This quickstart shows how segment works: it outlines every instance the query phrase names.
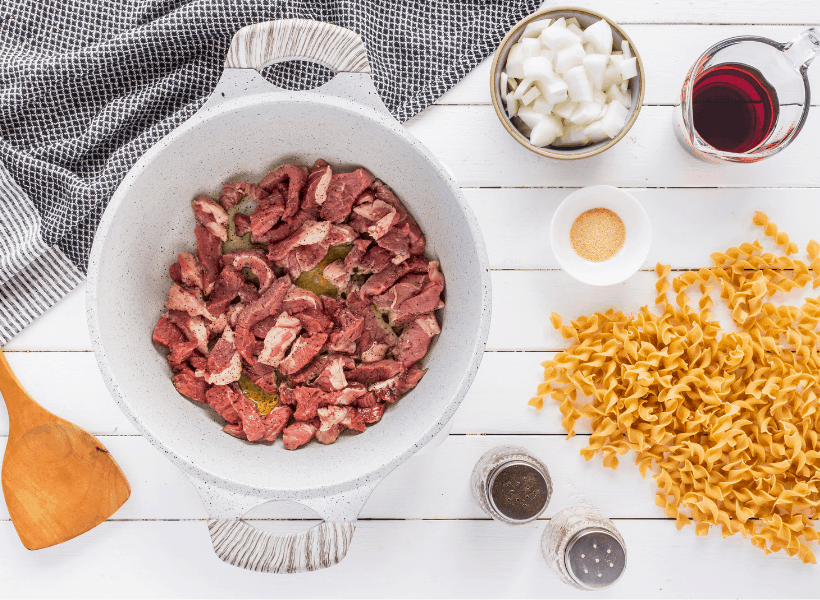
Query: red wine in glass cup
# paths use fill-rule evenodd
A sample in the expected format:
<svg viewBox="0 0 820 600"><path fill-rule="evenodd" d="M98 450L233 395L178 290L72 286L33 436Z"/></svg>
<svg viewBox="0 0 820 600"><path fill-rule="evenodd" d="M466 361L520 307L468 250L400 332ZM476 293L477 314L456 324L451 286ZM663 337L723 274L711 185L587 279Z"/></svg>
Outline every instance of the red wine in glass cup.
<svg viewBox="0 0 820 600"><path fill-rule="evenodd" d="M692 98L693 123L697 132L702 139L717 150L735 153L748 152L767 139L774 128L778 117L779 105L776 92L759 71L747 65L736 63L725 63L705 70L695 81Z"/></svg>

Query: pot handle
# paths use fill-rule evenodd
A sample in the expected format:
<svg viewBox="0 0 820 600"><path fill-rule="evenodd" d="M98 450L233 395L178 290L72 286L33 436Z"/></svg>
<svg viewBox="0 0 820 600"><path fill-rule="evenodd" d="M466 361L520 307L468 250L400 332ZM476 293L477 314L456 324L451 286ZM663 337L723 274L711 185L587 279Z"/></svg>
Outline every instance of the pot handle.
<svg viewBox="0 0 820 600"><path fill-rule="evenodd" d="M346 555L356 527L356 519L378 481L336 494L305 498L287 497L270 497L262 491L227 490L217 481L206 481L189 473L188 476L196 488L208 512L208 528L214 551L219 558L228 564L249 570L273 573L293 573L319 570L338 564ZM266 532L242 520L242 516L251 509L270 500L293 500L312 509L323 519L322 523L299 533L287 534Z"/></svg>
<svg viewBox="0 0 820 600"><path fill-rule="evenodd" d="M351 30L325 22L302 19L285 19L259 23L246 26L237 31L232 40L226 59L225 68L250 68L258 70L276 62L297 59L305 59L317 62L338 72L371 73L364 43L360 36Z"/></svg>

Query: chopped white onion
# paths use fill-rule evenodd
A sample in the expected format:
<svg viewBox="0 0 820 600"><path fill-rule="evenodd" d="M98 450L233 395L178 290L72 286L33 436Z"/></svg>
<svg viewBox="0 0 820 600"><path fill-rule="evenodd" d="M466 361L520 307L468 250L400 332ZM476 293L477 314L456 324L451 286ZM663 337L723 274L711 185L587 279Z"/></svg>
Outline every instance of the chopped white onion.
<svg viewBox="0 0 820 600"><path fill-rule="evenodd" d="M558 116L564 119L569 119L579 104L570 100L566 100L557 104L553 108L553 113Z"/></svg>
<svg viewBox="0 0 820 600"><path fill-rule="evenodd" d="M609 137L603 128L602 119L598 119L585 127L583 131L590 141L594 143L609 139Z"/></svg>
<svg viewBox="0 0 820 600"><path fill-rule="evenodd" d="M532 108L537 111L545 115L549 115L552 113L553 105L548 102L542 95L534 100Z"/></svg>
<svg viewBox="0 0 820 600"><path fill-rule="evenodd" d="M578 38L564 27L557 26L557 22L545 29L539 38L540 43L544 45L551 50L557 51L569 46L579 43Z"/></svg>
<svg viewBox="0 0 820 600"><path fill-rule="evenodd" d="M626 121L628 110L623 105L618 102L610 102L606 113L601 120L602 127L605 133L611 138L615 138L623 128Z"/></svg>
<svg viewBox="0 0 820 600"><path fill-rule="evenodd" d="M626 58L630 58L633 56L628 42L626 40L622 40L621 45L622 53L625 59Z"/></svg>
<svg viewBox="0 0 820 600"><path fill-rule="evenodd" d="M603 54L599 54L587 54L582 61L588 76L591 81L594 88L602 91L604 83L604 75L607 65L607 56Z"/></svg>
<svg viewBox="0 0 820 600"><path fill-rule="evenodd" d="M613 85L619 85L623 80L619 67L611 64L606 67L603 79L602 90L606 90Z"/></svg>
<svg viewBox="0 0 820 600"><path fill-rule="evenodd" d="M568 20L567 25L567 30L574 34L578 39L579 43L583 43L583 32L579 26L575 23L570 23Z"/></svg>
<svg viewBox="0 0 820 600"><path fill-rule="evenodd" d="M560 50L555 54L555 72L564 75L568 70L583 64L585 53L581 44L577 43Z"/></svg>
<svg viewBox="0 0 820 600"><path fill-rule="evenodd" d="M552 143L563 134L563 127L561 123L553 117L544 117L541 121L534 126L530 135L530 143L538 147L543 147Z"/></svg>
<svg viewBox="0 0 820 600"><path fill-rule="evenodd" d="M506 72L502 71L501 74L500 79L501 89L505 94L508 88L508 77Z"/></svg>
<svg viewBox="0 0 820 600"><path fill-rule="evenodd" d="M524 55L524 48L522 43L515 43L510 49L505 65L505 69L509 77L519 78L519 79L524 77L523 69Z"/></svg>
<svg viewBox="0 0 820 600"><path fill-rule="evenodd" d="M607 55L611 53L613 44L612 31L608 23L604 20L600 20L586 28L583 32L584 40L591 43L596 49L598 53Z"/></svg>
<svg viewBox="0 0 820 600"><path fill-rule="evenodd" d="M542 92L547 101L554 105L567 99L568 91L568 86L566 82L558 77L549 82Z"/></svg>
<svg viewBox="0 0 820 600"><path fill-rule="evenodd" d="M518 111L518 115L526 125L532 129L543 119L547 118L547 116L540 113L529 107L521 107Z"/></svg>
<svg viewBox="0 0 820 600"><path fill-rule="evenodd" d="M584 66L580 65L571 69L564 74L564 80L568 88L569 98L576 102L588 102L592 101L592 95L593 87L591 82L586 73Z"/></svg>
<svg viewBox="0 0 820 600"><path fill-rule="evenodd" d="M594 102L586 102L578 104L578 106L571 116L570 121L578 125L586 125L595 120L600 112L602 105Z"/></svg>
<svg viewBox="0 0 820 600"><path fill-rule="evenodd" d="M521 98L521 102L525 105L529 105L533 103L535 99L539 97L541 94L537 86L533 85Z"/></svg>
<svg viewBox="0 0 820 600"><path fill-rule="evenodd" d="M546 29L550 24L552 19L542 19L529 23L522 34L522 38L538 38L545 28Z"/></svg>
<svg viewBox="0 0 820 600"><path fill-rule="evenodd" d="M519 106L519 101L513 97L513 91L509 91L506 96L506 107L508 116L511 120L517 114Z"/></svg>
<svg viewBox="0 0 820 600"><path fill-rule="evenodd" d="M633 58L626 59L621 62L619 66L621 74L624 80L626 80L637 76L638 73L637 68L637 60L634 56Z"/></svg>

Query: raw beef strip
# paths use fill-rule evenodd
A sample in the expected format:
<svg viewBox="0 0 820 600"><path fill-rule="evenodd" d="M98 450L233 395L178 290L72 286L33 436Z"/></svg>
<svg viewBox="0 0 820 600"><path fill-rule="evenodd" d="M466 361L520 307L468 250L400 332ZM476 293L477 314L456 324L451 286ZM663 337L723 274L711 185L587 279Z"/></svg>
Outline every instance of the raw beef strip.
<svg viewBox="0 0 820 600"><path fill-rule="evenodd" d="M224 242L227 241L227 231L226 227L229 219L228 215L222 207L213 199L207 196L198 196L191 202L195 217L198 222L215 236Z"/></svg>
<svg viewBox="0 0 820 600"><path fill-rule="evenodd" d="M311 336L302 335L295 341L288 356L280 363L279 368L280 372L286 375L293 374L300 370L312 360L321 350L328 338L328 333L317 333Z"/></svg>
<svg viewBox="0 0 820 600"><path fill-rule="evenodd" d="M357 382L367 384L392 378L398 375L404 370L402 366L398 361L390 360L382 360L374 363L364 363L359 365L354 369L346 374L347 380L353 382Z"/></svg>
<svg viewBox="0 0 820 600"><path fill-rule="evenodd" d="M386 405L385 403L377 403L372 406L357 409L360 415L361 415L365 424L372 424L378 422L381 418L384 412Z"/></svg>
<svg viewBox="0 0 820 600"><path fill-rule="evenodd" d="M411 241L409 226L405 225L400 227L393 227L379 237L377 244L381 247L389 251L392 256L391 261L394 264L399 264L407 260L411 255L410 247Z"/></svg>
<svg viewBox="0 0 820 600"><path fill-rule="evenodd" d="M272 394L279 391L276 374L274 368L259 362L251 367L247 367L242 370L245 376L265 391Z"/></svg>
<svg viewBox="0 0 820 600"><path fill-rule="evenodd" d="M339 327L331 333L330 338L329 350L333 352L340 352L352 354L356 352L357 342L364 332L365 318L357 316L348 310L341 310L338 316Z"/></svg>
<svg viewBox="0 0 820 600"><path fill-rule="evenodd" d="M350 173L341 173L332 175L331 181L327 193L327 199L321 206L319 214L321 218L334 223L341 223L347 218L357 197L374 182L374 176L364 169L360 168Z"/></svg>
<svg viewBox="0 0 820 600"><path fill-rule="evenodd" d="M171 351L167 357L168 362L174 371L182 371L187 365L187 360L197 348L197 341L181 341L171 345Z"/></svg>
<svg viewBox="0 0 820 600"><path fill-rule="evenodd" d="M409 274L401 279L384 293L372 298L373 304L383 313L388 313L388 321L392 323L393 319L393 314L400 304L421 292L427 280L426 275L416 274Z"/></svg>
<svg viewBox="0 0 820 600"><path fill-rule="evenodd" d="M317 409L321 424L319 429L315 435L316 439L324 444L330 444L336 441L339 434L346 428L350 428L360 432L365 430L365 425L361 416L355 408L348 406L330 406Z"/></svg>
<svg viewBox="0 0 820 600"><path fill-rule="evenodd" d="M346 268L342 260L337 260L325 266L322 274L340 293L346 291L350 281L351 275Z"/></svg>
<svg viewBox="0 0 820 600"><path fill-rule="evenodd" d="M289 377L291 383L295 385L301 385L311 383L326 367L331 362L340 357L343 361L343 365L344 369L352 369L356 366L353 358L344 355L331 353L319 356L311 363L300 371L294 374Z"/></svg>
<svg viewBox="0 0 820 600"><path fill-rule="evenodd" d="M398 338L391 328L377 311L371 302L360 299L356 293L350 293L347 298L349 310L356 316L364 318L364 330L357 343L359 356L364 363L371 363L383 359L387 351L397 343Z"/></svg>
<svg viewBox="0 0 820 600"><path fill-rule="evenodd" d="M398 375L387 380L374 383L368 386L368 390L374 393L380 401L394 402L400 398L406 393L415 387L427 370L420 370L415 366L411 366L408 370Z"/></svg>
<svg viewBox="0 0 820 600"><path fill-rule="evenodd" d="M409 215L404 207L390 190L380 181L375 181L371 187L374 192L376 198L396 208L399 219L393 227L402 228L407 225L407 231L410 239L409 248L410 253L415 256L423 255L425 248L425 241L420 228L414 219Z"/></svg>
<svg viewBox="0 0 820 600"><path fill-rule="evenodd" d="M234 424L228 423L223 427L222 431L231 435L239 439L247 440L247 437L244 431L242 424Z"/></svg>
<svg viewBox="0 0 820 600"><path fill-rule="evenodd" d="M432 312L445 306L440 297L445 285L444 278L439 269L439 262L431 261L428 266L428 281L420 293L400 304L391 314L391 325L397 327L403 326L415 320L417 316Z"/></svg>
<svg viewBox="0 0 820 600"><path fill-rule="evenodd" d="M225 313L230 326L235 329L238 318L241 313L245 308L245 304L240 302L236 304L230 305Z"/></svg>
<svg viewBox="0 0 820 600"><path fill-rule="evenodd" d="M203 270L195 256L191 253L178 253L178 262L173 264L169 269L170 274L173 281L182 287L203 289Z"/></svg>
<svg viewBox="0 0 820 600"><path fill-rule="evenodd" d="M241 420L243 430L249 441L254 442L262 440L265 435L266 431L265 425L256 409L255 404L239 391L233 390L236 392L230 396L230 400L234 409L238 414Z"/></svg>
<svg viewBox="0 0 820 600"><path fill-rule="evenodd" d="M256 348L256 339L250 330L255 324L268 316L281 310L283 301L292 285L287 276L278 279L257 301L247 305L237 319L236 336L237 349L242 357L252 366L257 362L254 356Z"/></svg>
<svg viewBox="0 0 820 600"><path fill-rule="evenodd" d="M222 257L222 262L223 266L230 265L239 271L243 268L247 268L257 277L259 284L258 293L264 293L270 286L276 278L265 259L265 252L255 249L241 249L228 253Z"/></svg>
<svg viewBox="0 0 820 600"><path fill-rule="evenodd" d="M289 316L287 312L282 312L278 317L274 326L267 334L264 341L264 348L258 357L258 361L276 368L283 359L288 349L298 335L301 329L301 324L299 320L293 317Z"/></svg>
<svg viewBox="0 0 820 600"><path fill-rule="evenodd" d="M219 273L219 265L222 254L220 239L200 225L195 226L195 235L197 242L197 247L199 262L203 269L203 286L202 291L206 296L211 293Z"/></svg>
<svg viewBox="0 0 820 600"><path fill-rule="evenodd" d="M251 330L255 337L262 339L266 337L268 333L275 325L280 313L278 313L267 317L254 325Z"/></svg>
<svg viewBox="0 0 820 600"><path fill-rule="evenodd" d="M241 358L236 348L235 343L234 334L230 327L226 327L221 337L217 342L210 354L208 358L207 371L205 378L208 383L215 385L226 385L239 379L242 371L242 365Z"/></svg>
<svg viewBox="0 0 820 600"><path fill-rule="evenodd" d="M355 223L351 223L354 229L360 233L368 233L373 239L377 240L384 236L388 231L399 219L396 208L388 204L381 200L376 200L373 202L361 204L353 208L353 212L362 219L356 219Z"/></svg>
<svg viewBox="0 0 820 600"><path fill-rule="evenodd" d="M353 247L344 260L344 264L346 271L350 274L361 265L366 255L368 248L372 243L372 240L363 239L359 239L353 241Z"/></svg>
<svg viewBox="0 0 820 600"><path fill-rule="evenodd" d="M288 186L285 210L282 217L287 223L296 214L299 207L301 190L307 181L308 177L308 173L306 169L299 166L286 164L279 167L265 176L259 185L265 190L270 192L275 189L277 184L287 179L288 181Z"/></svg>
<svg viewBox="0 0 820 600"><path fill-rule="evenodd" d="M182 311L176 310L170 310L167 314L168 319L181 330L187 340L192 342L196 342L196 348L204 355L208 355L208 334L205 322L200 316L192 316Z"/></svg>
<svg viewBox="0 0 820 600"><path fill-rule="evenodd" d="M326 333L333 329L333 321L323 313L317 310L311 309L299 312L295 315L299 320L307 335L313 335L317 333Z"/></svg>
<svg viewBox="0 0 820 600"><path fill-rule="evenodd" d="M311 270L318 265L327 253L327 246L323 243L319 243L311 245L298 247L291 251L279 265L287 271L291 278L295 280L303 272Z"/></svg>
<svg viewBox="0 0 820 600"><path fill-rule="evenodd" d="M242 273L231 265L227 265L222 269L210 295L207 305L209 312L214 315L218 315L225 312L239 293L245 283Z"/></svg>
<svg viewBox="0 0 820 600"><path fill-rule="evenodd" d="M202 293L199 289L183 288L176 284L172 284L169 290L168 298L164 306L169 309L182 311L192 316L203 316L211 321L215 319L208 310L202 298Z"/></svg>
<svg viewBox="0 0 820 600"><path fill-rule="evenodd" d="M250 196L252 200L258 204L263 197L267 196L267 192L258 185L254 183L241 181L239 182L228 182L222 189L219 201L225 210L227 210L239 204L243 198Z"/></svg>
<svg viewBox="0 0 820 600"><path fill-rule="evenodd" d="M361 274L376 274L381 272L391 265L391 255L389 251L376 245L371 247L355 267L355 271Z"/></svg>
<svg viewBox="0 0 820 600"><path fill-rule="evenodd" d="M247 304L254 302L260 298L260 294L255 286L249 282L244 281L238 292L239 297L241 302Z"/></svg>
<svg viewBox="0 0 820 600"><path fill-rule="evenodd" d="M231 424L241 424L240 416L233 407L231 400L232 397L239 393L227 385L215 385L208 390L206 394L207 402L219 415Z"/></svg>
<svg viewBox="0 0 820 600"><path fill-rule="evenodd" d="M440 328L434 314L430 313L421 316L404 328L397 344L392 351L392 356L407 368L425 356L433 337L441 332Z"/></svg>
<svg viewBox="0 0 820 600"><path fill-rule="evenodd" d="M301 226L293 235L269 247L268 258L278 264L282 263L291 251L300 246L308 246L320 243L329 234L331 227L331 223L324 221L325 222L308 221Z"/></svg>
<svg viewBox="0 0 820 600"><path fill-rule="evenodd" d="M302 203L303 208L322 205L325 201L327 197L327 193L333 173L332 168L324 161L320 159L315 162L308 177L306 191Z"/></svg>
<svg viewBox="0 0 820 600"><path fill-rule="evenodd" d="M280 203L272 203L258 206L251 214L249 220L250 230L254 238L258 238L268 232L274 226L278 223L284 212L284 205ZM275 197L280 197L277 193Z"/></svg>
<svg viewBox="0 0 820 600"><path fill-rule="evenodd" d="M284 429L293 413L290 407L279 404L269 413L260 417L265 428L265 433L261 440L272 442L277 438L280 432Z"/></svg>
<svg viewBox="0 0 820 600"><path fill-rule="evenodd" d="M283 436L284 447L289 450L293 450L309 442L314 436L319 427L320 422L318 418L307 422L296 421L288 427L284 429Z"/></svg>
<svg viewBox="0 0 820 600"><path fill-rule="evenodd" d="M362 287L361 291L362 297L379 295L385 292L397 281L409 273L424 273L428 272L428 261L422 257L418 257L398 264L391 264L379 272L376 273L369 278Z"/></svg>
<svg viewBox="0 0 820 600"><path fill-rule="evenodd" d="M205 327L209 338L215 337L221 334L228 324L227 314L223 313L217 316L215 321L204 320Z"/></svg>
<svg viewBox="0 0 820 600"><path fill-rule="evenodd" d="M198 377L204 377L204 374L207 367L207 358L197 351L194 351L188 361L195 370L195 375Z"/></svg>
<svg viewBox="0 0 820 600"><path fill-rule="evenodd" d="M378 400L374 393L366 390L365 388L366 393L361 395L356 401L356 405L361 408L366 408L371 407L378 403ZM363 386L363 384L350 384L352 385Z"/></svg>
<svg viewBox="0 0 820 600"><path fill-rule="evenodd" d="M330 398L321 390L314 388L302 386L298 386L294 388L289 388L282 384L279 389L281 402L288 405L295 406L294 419L301 421L307 420L316 416L316 411L321 404L329 404Z"/></svg>
<svg viewBox="0 0 820 600"><path fill-rule="evenodd" d="M345 388L334 392L330 392L328 396L330 404L339 406L358 405L359 400L368 394L367 390L362 384L354 383L349 383Z"/></svg>
<svg viewBox="0 0 820 600"><path fill-rule="evenodd" d="M289 223L280 223L272 228L262 236L254 237L252 241L268 244L273 244L288 238L298 231L305 223L315 220L318 207L314 207L313 211L310 209L300 210Z"/></svg>
<svg viewBox="0 0 820 600"><path fill-rule="evenodd" d="M153 342L170 349L172 344L182 342L185 338L182 331L175 325L171 321L166 313L162 315L156 324L152 336Z"/></svg>
<svg viewBox="0 0 820 600"><path fill-rule="evenodd" d="M320 299L315 293L297 286L293 286L288 293L283 302L283 309L293 314L309 309L322 310L322 304Z"/></svg>
<svg viewBox="0 0 820 600"><path fill-rule="evenodd" d="M194 373L189 369L185 369L175 375L172 379L173 384L179 393L193 400L204 402L206 401L206 392L208 385L203 379L196 377Z"/></svg>
<svg viewBox="0 0 820 600"><path fill-rule="evenodd" d="M234 217L236 236L241 237L245 235L251 231L251 224L250 217L244 214L240 213L236 213Z"/></svg>
<svg viewBox="0 0 820 600"><path fill-rule="evenodd" d="M314 385L319 388L328 393L338 391L343 389L348 385L344 371L344 362L341 358L337 358L329 363L316 379Z"/></svg>

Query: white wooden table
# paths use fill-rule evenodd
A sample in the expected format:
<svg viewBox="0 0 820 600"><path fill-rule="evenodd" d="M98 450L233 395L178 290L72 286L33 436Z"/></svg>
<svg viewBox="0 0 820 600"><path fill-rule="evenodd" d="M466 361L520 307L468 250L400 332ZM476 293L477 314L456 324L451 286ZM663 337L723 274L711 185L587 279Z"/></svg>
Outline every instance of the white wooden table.
<svg viewBox="0 0 820 600"><path fill-rule="evenodd" d="M540 414L526 405L541 376L539 362L566 346L547 321L551 310L569 317L601 308L635 309L654 300L654 265L658 260L679 269L710 266L709 253L761 236L751 224L753 210L763 210L802 246L820 232L820 108L815 106L802 133L788 150L767 161L749 166L714 166L695 162L676 144L671 125L674 97L691 62L713 42L738 34L757 34L784 42L820 19L818 0L671 2L647 0L576 1L601 11L626 26L645 62L647 77L646 105L626 139L613 149L592 159L569 163L538 158L514 142L496 120L488 95L489 61L406 126L451 167L481 223L493 268L493 322L487 350L478 377L455 417L450 438L433 453L407 461L386 478L366 504L346 560L325 572L283 576L247 572L221 563L212 552L202 504L188 480L141 436L120 412L104 386L91 351L84 310L84 285L77 289L3 349L23 384L45 407L101 437L125 471L133 490L131 498L110 520L85 535L53 548L32 552L23 549L3 503L0 512L0 596L340 596L514 596L543 597L584 595L560 583L543 561L538 545L546 520L517 528L488 520L471 498L468 484L471 468L483 451L505 442L523 445L541 457L552 471L555 493L544 519L584 499L615 520L628 546L629 565L620 583L594 597L818 596L820 569L780 554L767 557L743 538L696 537L691 526L679 532L654 503L655 481L642 479L628 459L616 473L578 455L586 435L565 441L557 407L548 404ZM622 285L600 289L579 284L560 271L547 243L548 224L557 204L576 187L604 183L627 188L645 205L653 224L653 245L644 270ZM249 514L257 526L289 532L310 527L312 514L296 505L266 505ZM8 425L5 411L0 411L0 444L5 447ZM820 92L820 63L809 72L816 91Z"/></svg>

